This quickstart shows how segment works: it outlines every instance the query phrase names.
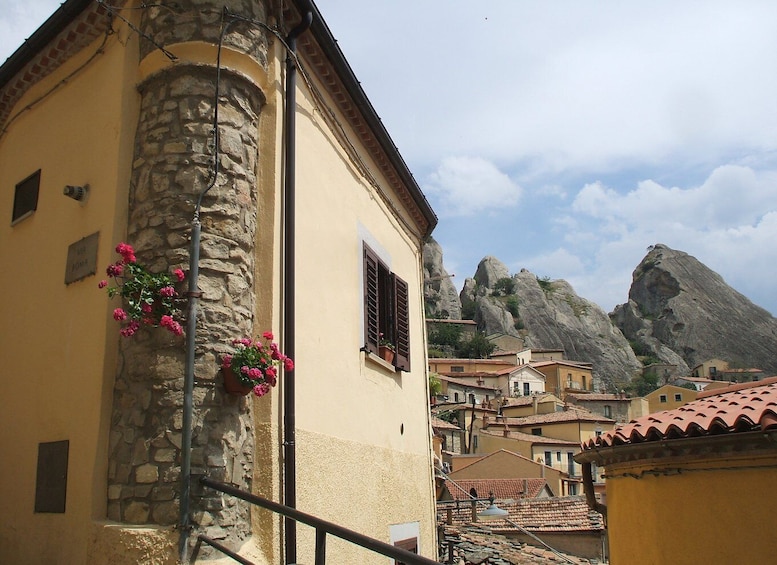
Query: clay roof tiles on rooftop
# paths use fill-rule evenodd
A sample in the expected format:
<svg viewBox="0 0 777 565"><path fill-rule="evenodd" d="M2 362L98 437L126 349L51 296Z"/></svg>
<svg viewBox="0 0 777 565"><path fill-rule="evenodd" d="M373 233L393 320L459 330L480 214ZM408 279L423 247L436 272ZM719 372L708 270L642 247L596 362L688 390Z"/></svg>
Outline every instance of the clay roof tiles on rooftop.
<svg viewBox="0 0 777 565"><path fill-rule="evenodd" d="M583 450L598 447L608 447L669 439L715 435L777 428L777 376L754 383L744 383L703 393L695 400L681 407L648 415L619 426L597 438L593 438L582 445Z"/></svg>
<svg viewBox="0 0 777 565"><path fill-rule="evenodd" d="M497 497L496 504L509 512L508 518L512 522L521 526L527 530L535 532L595 532L604 530L604 522L601 514L590 509L587 504L584 497L576 496L561 497L515 499L514 502L500 501ZM495 532L515 531L516 527L508 521L502 520L489 520L488 527ZM471 522L471 514L468 508L463 507L459 512L454 512L453 518L454 524L463 524Z"/></svg>
<svg viewBox="0 0 777 565"><path fill-rule="evenodd" d="M470 492L474 487L478 498L484 498L493 493L496 499L536 498L547 484L545 478L516 478L514 479L459 479L446 481L446 486L454 500L470 500Z"/></svg>

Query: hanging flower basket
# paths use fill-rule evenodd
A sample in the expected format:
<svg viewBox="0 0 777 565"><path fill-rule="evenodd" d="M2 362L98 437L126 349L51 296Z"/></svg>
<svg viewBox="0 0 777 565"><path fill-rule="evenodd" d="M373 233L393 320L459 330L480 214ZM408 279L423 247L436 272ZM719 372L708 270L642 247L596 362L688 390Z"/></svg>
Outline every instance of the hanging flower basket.
<svg viewBox="0 0 777 565"><path fill-rule="evenodd" d="M231 367L227 366L222 366L221 370L223 378L224 389L229 394L237 396L247 396L254 388L250 385L245 385L240 382Z"/></svg>
<svg viewBox="0 0 777 565"><path fill-rule="evenodd" d="M246 338L233 340L234 352L230 355L225 355L222 360L222 373L224 377L224 388L230 394L245 395L252 391L256 397L260 397L269 393L272 387L276 386L281 366L286 371L292 371L294 367L293 361L280 351L271 332L265 332L261 335L264 340L254 340Z"/></svg>

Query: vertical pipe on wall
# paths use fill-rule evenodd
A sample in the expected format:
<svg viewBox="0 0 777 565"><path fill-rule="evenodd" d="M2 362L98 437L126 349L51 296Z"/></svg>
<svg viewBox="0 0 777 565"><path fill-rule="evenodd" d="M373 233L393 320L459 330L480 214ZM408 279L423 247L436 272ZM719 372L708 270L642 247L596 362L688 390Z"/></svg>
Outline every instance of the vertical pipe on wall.
<svg viewBox="0 0 777 565"><path fill-rule="evenodd" d="M296 163L295 142L296 108L296 39L312 24L312 12L307 8L300 24L290 31L287 38L285 111L284 118L285 134L284 207L284 302L282 327L285 352L290 358L295 359L295 190L295 167ZM284 418L283 422L284 440L283 444L284 460L284 504L296 509L296 455L295 446L296 424L295 401L295 378L293 370L284 373ZM285 542L285 564L292 564L296 562L296 522L287 517L284 522Z"/></svg>

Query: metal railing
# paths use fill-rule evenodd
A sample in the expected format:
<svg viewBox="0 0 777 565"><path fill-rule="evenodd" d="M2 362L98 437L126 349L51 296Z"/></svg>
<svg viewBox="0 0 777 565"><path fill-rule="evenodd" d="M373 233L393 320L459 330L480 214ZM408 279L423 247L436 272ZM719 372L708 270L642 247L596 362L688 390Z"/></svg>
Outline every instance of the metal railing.
<svg viewBox="0 0 777 565"><path fill-rule="evenodd" d="M240 499L314 528L316 532L315 551L315 565L326 565L326 535L330 534L376 553L392 558L405 565L440 565L439 562L413 553L409 551L375 539L346 528L292 508L241 490L228 484L215 481L203 476L199 481L205 486ZM198 540L215 548L244 565L253 565L252 563L211 538L201 534Z"/></svg>

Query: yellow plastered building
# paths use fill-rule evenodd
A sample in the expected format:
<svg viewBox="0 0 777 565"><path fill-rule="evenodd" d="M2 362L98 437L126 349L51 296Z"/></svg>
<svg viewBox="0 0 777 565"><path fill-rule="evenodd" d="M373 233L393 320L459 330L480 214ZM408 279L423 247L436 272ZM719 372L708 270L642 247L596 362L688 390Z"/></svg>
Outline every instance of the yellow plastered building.
<svg viewBox="0 0 777 565"><path fill-rule="evenodd" d="M204 475L276 501L288 502L291 489L299 509L390 544L412 541L420 554L435 557L434 496L422 287L422 244L437 223L435 215L359 85L317 8L297 1L247 3L226 11L220 3L198 2L173 7L129 2L66 1L0 68L0 283L5 292L0 304L0 353L5 361L0 377L0 448L9 463L0 488L6 511L0 519L0 563L173 563L188 555L201 532L259 563L277 563L289 555L288 530L279 517L199 486L195 480ZM111 312L122 303L97 288L118 242L126 240L154 273L181 268L191 277L193 223L201 225L198 289L180 296L199 301L194 334L190 512L181 511L188 338L145 326L132 338L122 338ZM226 394L219 366L233 338L255 337L272 330L284 352L293 350L294 367L265 398ZM332 562L383 563L386 558L330 537L326 552ZM300 524L293 548L301 562L312 562L316 532ZM379 333L394 340L397 356L389 363L378 356ZM291 485L288 462L292 447L295 463ZM296 48L296 65L286 63L291 48ZM219 556L205 547L200 557ZM294 394L292 426L288 398Z"/></svg>

